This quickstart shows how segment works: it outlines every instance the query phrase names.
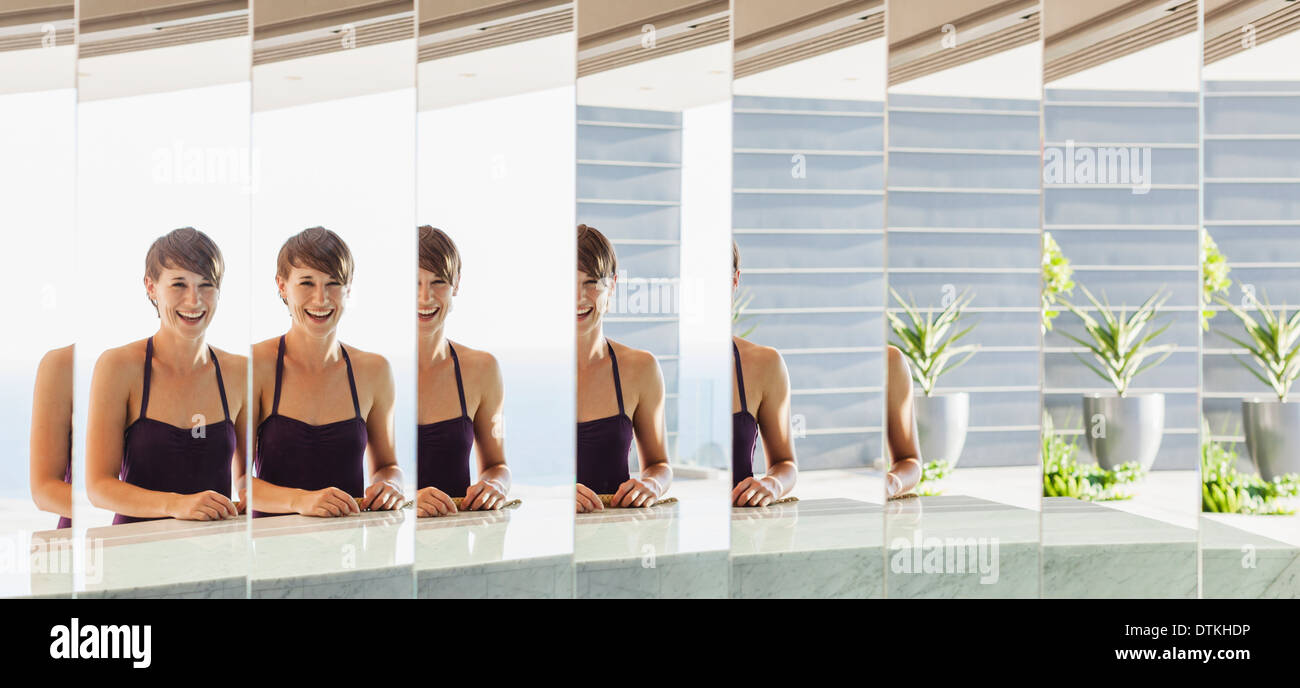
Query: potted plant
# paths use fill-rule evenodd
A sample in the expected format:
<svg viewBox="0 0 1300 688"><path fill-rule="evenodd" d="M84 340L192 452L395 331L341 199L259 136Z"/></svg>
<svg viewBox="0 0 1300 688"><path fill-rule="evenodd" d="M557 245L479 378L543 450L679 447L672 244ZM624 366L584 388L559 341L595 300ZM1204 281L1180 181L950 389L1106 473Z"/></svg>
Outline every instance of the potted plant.
<svg viewBox="0 0 1300 688"><path fill-rule="evenodd" d="M1285 305L1275 312L1265 298L1253 301L1262 321L1258 321L1242 308L1221 297L1216 297L1216 301L1240 320L1250 338L1249 343L1224 332L1218 333L1249 352L1258 369L1234 354L1235 359L1273 390L1276 399L1255 397L1242 400L1242 417L1248 451L1261 476L1270 481L1288 474L1300 473L1300 402L1288 400L1290 387L1300 376L1300 309L1288 317Z"/></svg>
<svg viewBox="0 0 1300 688"><path fill-rule="evenodd" d="M891 287L890 292L911 322L905 322L898 314L887 310L886 315L896 339L893 343L909 361L913 380L920 386L924 395L914 398L914 408L921 458L924 464L944 462L949 470L956 467L964 445L969 424L969 393L935 394L938 377L966 363L979 347L975 345L955 345L970 332L974 324L955 332L955 326L974 297L967 290L956 297L937 314L927 311L923 315L914 303L908 303Z"/></svg>
<svg viewBox="0 0 1300 688"><path fill-rule="evenodd" d="M1169 327L1169 323L1144 336L1144 332L1168 297L1162 290L1148 298L1131 316L1122 305L1118 315L1108 302L1099 302L1086 288L1079 285L1098 313L1096 318L1064 299L1060 301L1083 322L1090 341L1065 332L1061 334L1087 348L1098 365L1094 365L1082 356L1075 354L1087 367L1114 387L1115 393L1091 393L1083 395L1084 428L1090 452L1100 466L1109 471L1117 471L1124 463L1137 462L1143 471L1150 469L1158 452L1164 432L1165 400L1161 393L1130 394L1129 390L1134 377L1160 364L1173 353L1174 345L1153 345L1153 341Z"/></svg>

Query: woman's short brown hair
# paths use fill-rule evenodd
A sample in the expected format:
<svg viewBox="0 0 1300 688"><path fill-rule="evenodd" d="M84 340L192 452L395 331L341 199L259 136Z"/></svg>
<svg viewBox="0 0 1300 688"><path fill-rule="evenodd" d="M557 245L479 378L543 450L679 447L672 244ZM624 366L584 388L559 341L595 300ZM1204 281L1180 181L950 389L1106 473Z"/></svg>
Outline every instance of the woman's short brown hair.
<svg viewBox="0 0 1300 688"><path fill-rule="evenodd" d="M732 245L732 251L733 273L734 274L739 271L740 259L739 249L737 243L733 238Z"/></svg>
<svg viewBox="0 0 1300 688"><path fill-rule="evenodd" d="M173 230L157 238L150 247L145 257L145 275L156 282L160 277L162 270L169 268L186 270L198 274L211 281L219 289L224 273L224 261L220 250L213 240L202 232L190 227L184 227Z"/></svg>
<svg viewBox="0 0 1300 688"><path fill-rule="evenodd" d="M354 274L354 264L352 255L346 243L334 232L319 226L306 229L292 236L282 245L277 258L277 275L286 280L293 267L313 269L331 276L345 285L350 285Z"/></svg>
<svg viewBox="0 0 1300 688"><path fill-rule="evenodd" d="M614 277L617 273L617 259L613 246L605 236L595 228L580 223L577 228L577 268L598 280Z"/></svg>
<svg viewBox="0 0 1300 688"><path fill-rule="evenodd" d="M435 275L453 285L457 283L461 269L461 260L456 245L448 235L440 229L427 225L419 226L419 267Z"/></svg>

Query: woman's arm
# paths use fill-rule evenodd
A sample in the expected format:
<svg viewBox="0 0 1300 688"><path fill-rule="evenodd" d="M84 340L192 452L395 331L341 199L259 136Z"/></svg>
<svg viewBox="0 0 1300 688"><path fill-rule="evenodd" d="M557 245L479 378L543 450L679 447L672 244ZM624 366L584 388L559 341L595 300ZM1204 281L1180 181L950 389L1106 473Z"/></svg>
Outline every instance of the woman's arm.
<svg viewBox="0 0 1300 688"><path fill-rule="evenodd" d="M644 361L635 383L636 401L632 418L641 469L639 477L622 483L610 504L616 506L642 506L660 498L668 491L672 481L672 472L668 462L666 447L665 390L662 372L657 360L647 352L637 352L637 356L645 356L648 360ZM623 497L634 489L648 489L652 491L653 500L650 495L632 496L629 500Z"/></svg>
<svg viewBox="0 0 1300 688"><path fill-rule="evenodd" d="M46 353L39 363L34 386L29 453L29 475L33 500L38 509L72 519L71 485L63 481L70 455L73 387L73 347L69 346Z"/></svg>
<svg viewBox="0 0 1300 688"><path fill-rule="evenodd" d="M235 494L239 496L238 510L242 513L248 507L246 466L247 456L246 448L248 416L248 404L245 398L247 389L248 359L241 356L232 356L233 379L237 386L232 389L227 385L227 397L238 400L236 415L233 420L236 434L236 443L231 465Z"/></svg>
<svg viewBox="0 0 1300 688"><path fill-rule="evenodd" d="M912 394L912 381L909 366L901 351L892 345L887 348L888 367L887 388L887 440L891 466L886 476L886 499L891 498L914 489L919 482L922 472L916 436Z"/></svg>
<svg viewBox="0 0 1300 688"><path fill-rule="evenodd" d="M131 382L135 379L133 366L123 364L124 350L113 350L101 355L93 371L88 411L86 450L86 482L89 499L95 506L121 514L142 518L168 517L193 520L216 520L236 516L235 506L224 495L211 491L189 495L145 489L119 480L123 457L124 435L127 424Z"/></svg>
<svg viewBox="0 0 1300 688"><path fill-rule="evenodd" d="M370 480L365 490L362 508L374 510L399 509L404 501L401 472L395 454L395 422L394 418L395 384L390 365L382 356L374 355L372 371L375 389L372 405L366 418L368 440L366 453L369 460Z"/></svg>
<svg viewBox="0 0 1300 688"><path fill-rule="evenodd" d="M482 353L483 363L478 379L481 395L473 420L476 452L479 466L478 481L467 489L462 509L494 508L502 505L511 485L511 475L504 456L504 430L503 417L504 399L503 382L498 362L490 354Z"/></svg>
<svg viewBox="0 0 1300 688"><path fill-rule="evenodd" d="M763 395L758 408L757 419L767 464L766 474L756 480L767 485L772 499L778 499L789 493L796 483L798 474L790 420L791 395L788 371L783 359L775 349L763 349L763 358L770 358L763 367L764 375ZM744 487L742 482L733 493Z"/></svg>

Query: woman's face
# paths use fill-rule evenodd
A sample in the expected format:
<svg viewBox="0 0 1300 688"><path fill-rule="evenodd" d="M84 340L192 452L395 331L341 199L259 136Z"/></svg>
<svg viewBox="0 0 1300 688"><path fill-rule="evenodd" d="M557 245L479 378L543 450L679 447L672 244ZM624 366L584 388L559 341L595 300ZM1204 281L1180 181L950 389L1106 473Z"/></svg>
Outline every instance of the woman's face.
<svg viewBox="0 0 1300 688"><path fill-rule="evenodd" d="M435 273L419 268L417 303L417 314L419 331L423 334L435 332L443 328L447 316L452 309L454 296L458 293L458 285L454 285Z"/></svg>
<svg viewBox="0 0 1300 688"><path fill-rule="evenodd" d="M591 332L599 329L604 315L609 309L616 283L616 277L598 279L581 270L577 270L577 330L579 334Z"/></svg>
<svg viewBox="0 0 1300 688"><path fill-rule="evenodd" d="M206 277L181 268L164 268L156 281L146 276L144 281L149 298L155 303L163 326L170 328L187 337L197 337L205 332L215 312L219 296L219 290L214 282Z"/></svg>
<svg viewBox="0 0 1300 688"><path fill-rule="evenodd" d="M314 269L296 266L291 268L287 279L277 275L276 281L282 298L286 301L294 323L314 334L325 335L336 328L341 317L350 288L334 277Z"/></svg>

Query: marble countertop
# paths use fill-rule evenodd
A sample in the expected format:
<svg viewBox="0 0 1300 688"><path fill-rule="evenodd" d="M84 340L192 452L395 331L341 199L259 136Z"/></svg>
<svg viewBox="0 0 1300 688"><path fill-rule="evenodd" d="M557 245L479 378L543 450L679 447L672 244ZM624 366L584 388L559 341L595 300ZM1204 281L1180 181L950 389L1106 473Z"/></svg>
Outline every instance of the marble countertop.
<svg viewBox="0 0 1300 688"><path fill-rule="evenodd" d="M676 503L649 508L609 509L593 513L575 514L574 541L574 559L576 563L632 559L639 559L645 555L646 547L652 547L656 557L728 550L730 541L729 506L729 480L674 480L667 496L678 498Z"/></svg>
<svg viewBox="0 0 1300 688"><path fill-rule="evenodd" d="M463 512L448 516L418 519L415 528L415 567L417 571L487 564L557 556L571 556L573 549L573 500L556 497L521 497L522 502L517 508L493 511Z"/></svg>
<svg viewBox="0 0 1300 688"><path fill-rule="evenodd" d="M1238 550L1243 545L1248 544L1267 549L1300 549L1300 515L1284 515L1272 516L1204 513L1200 522L1200 540L1202 549L1227 549Z"/></svg>
<svg viewBox="0 0 1300 688"><path fill-rule="evenodd" d="M1198 531L1115 507L1109 502L1102 503L1088 502L1066 497L1053 497L1043 499L1042 539L1045 546L1118 545L1164 543L1181 543L1195 545Z"/></svg>
<svg viewBox="0 0 1300 688"><path fill-rule="evenodd" d="M230 520L207 522L168 519L88 528L84 532L82 565L78 573L76 587L78 594L192 584L245 578L248 571L248 520L245 515Z"/></svg>
<svg viewBox="0 0 1300 688"><path fill-rule="evenodd" d="M367 512L338 518L322 518L294 515L259 518L252 521L252 565L248 575L255 580L260 580L318 576L412 565L414 548L413 533L417 519L414 509L400 509L392 511Z"/></svg>
<svg viewBox="0 0 1300 688"><path fill-rule="evenodd" d="M798 502L755 508L731 508L731 555L735 557L824 550L880 547L883 535L882 509L879 504L844 498L802 499Z"/></svg>
<svg viewBox="0 0 1300 688"><path fill-rule="evenodd" d="M1039 511L971 496L945 494L940 496L911 498L888 502L884 509L884 520L888 538L891 542L899 538L996 538L1005 544L1039 543Z"/></svg>

